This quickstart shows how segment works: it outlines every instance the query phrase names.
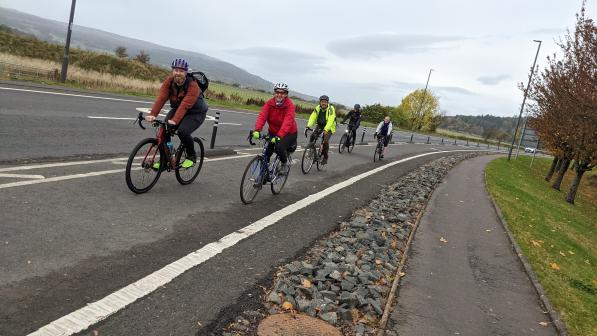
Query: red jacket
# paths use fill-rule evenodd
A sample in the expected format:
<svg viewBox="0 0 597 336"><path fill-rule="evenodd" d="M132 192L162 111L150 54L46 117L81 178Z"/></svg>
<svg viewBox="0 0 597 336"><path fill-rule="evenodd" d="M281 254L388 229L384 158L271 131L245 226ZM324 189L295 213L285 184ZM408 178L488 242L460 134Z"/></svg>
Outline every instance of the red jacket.
<svg viewBox="0 0 597 336"><path fill-rule="evenodd" d="M173 76L169 76L163 83L159 91L158 95L150 113L151 116L157 116L164 105L170 99L171 107L177 109L171 120L178 124L186 114L188 110L192 108L201 94L201 91L197 83L193 80L186 79L188 87L186 92L178 87L173 81Z"/></svg>
<svg viewBox="0 0 597 336"><path fill-rule="evenodd" d="M295 107L292 101L287 96L280 107L276 106L275 98L273 97L269 100L268 100L262 108L257 118L254 130L261 132L266 120L269 126L269 133L277 136L281 138L289 134L297 133L297 124L295 118Z"/></svg>

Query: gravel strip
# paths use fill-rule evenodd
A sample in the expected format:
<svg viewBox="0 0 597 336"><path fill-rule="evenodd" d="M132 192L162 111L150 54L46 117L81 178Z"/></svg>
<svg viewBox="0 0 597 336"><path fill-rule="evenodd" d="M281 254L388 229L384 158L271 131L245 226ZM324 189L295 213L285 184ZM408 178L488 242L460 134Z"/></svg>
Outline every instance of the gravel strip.
<svg viewBox="0 0 597 336"><path fill-rule="evenodd" d="M365 207L355 210L350 220L340 223L338 230L321 239L299 259L280 267L274 276L272 287L265 291L263 309L245 311L226 327L222 334L227 336L238 335L254 335L259 321L269 315L285 312L299 313L319 318L341 329L344 335L374 335L377 331L377 326L406 243L420 211L426 205L435 187L455 165L466 159L481 155L477 152L453 155L436 160L417 169L402 177L393 184L382 189L378 196ZM390 326L395 322L390 320Z"/></svg>

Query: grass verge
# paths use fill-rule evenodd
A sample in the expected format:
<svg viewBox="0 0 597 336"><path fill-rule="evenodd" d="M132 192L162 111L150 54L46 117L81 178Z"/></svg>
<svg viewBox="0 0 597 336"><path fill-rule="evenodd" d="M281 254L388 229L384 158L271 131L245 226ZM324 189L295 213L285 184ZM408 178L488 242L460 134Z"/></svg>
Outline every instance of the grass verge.
<svg viewBox="0 0 597 336"><path fill-rule="evenodd" d="M551 161L547 159L535 159L533 168L529 168L530 158L520 157L509 162L504 158L496 159L486 167L486 177L489 190L499 206L518 244L531 264L551 303L561 314L571 335L597 335L597 246L597 174L593 172L586 173L580 186L575 206L565 202L564 197L573 177L573 173L569 171L562 185L562 192L555 191L543 178L549 167Z"/></svg>

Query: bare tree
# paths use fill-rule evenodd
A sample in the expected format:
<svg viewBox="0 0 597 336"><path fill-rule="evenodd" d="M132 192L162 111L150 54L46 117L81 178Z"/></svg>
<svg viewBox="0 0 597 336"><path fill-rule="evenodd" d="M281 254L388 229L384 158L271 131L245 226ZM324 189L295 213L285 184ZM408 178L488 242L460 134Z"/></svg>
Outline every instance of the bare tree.
<svg viewBox="0 0 597 336"><path fill-rule="evenodd" d="M126 47L121 46L117 46L119 47L116 47L114 51L115 51L116 56L120 58L127 58L128 56L128 55Z"/></svg>
<svg viewBox="0 0 597 336"><path fill-rule="evenodd" d="M144 50L140 50L139 54L136 55L134 59L144 64L148 64L150 60L150 56Z"/></svg>

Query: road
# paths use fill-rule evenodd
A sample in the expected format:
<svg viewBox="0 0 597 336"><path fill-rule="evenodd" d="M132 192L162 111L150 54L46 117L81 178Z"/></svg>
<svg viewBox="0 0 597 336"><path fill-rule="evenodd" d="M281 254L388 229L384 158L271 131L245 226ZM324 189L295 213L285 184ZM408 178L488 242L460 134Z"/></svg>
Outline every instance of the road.
<svg viewBox="0 0 597 336"><path fill-rule="evenodd" d="M208 325L228 317L238 307L255 302L260 284L267 283L276 266L300 253L314 241L334 228L340 220L375 196L381 187L418 166L455 150L475 150L471 147L399 143L391 146L389 154L383 162L372 163L373 146L357 146L352 154L338 154L335 147L325 171L303 175L295 163L283 193L275 197L264 188L253 205L243 206L238 196L240 179L245 165L259 149L240 146L254 121L254 115L229 111L222 112L224 124L218 134L218 145L235 145L239 153L232 156L208 158L198 180L189 186L180 186L171 174L163 174L157 185L148 194L134 195L124 184L124 154L142 137L149 135L122 119L92 119L88 116L119 118L135 117L137 108L150 106L137 102L97 98L134 99L94 94L90 97L59 95L49 93L0 89L1 160L6 162L0 166L0 210L3 214L0 229L0 336L29 334L58 319L109 295L196 251L229 242L228 238L257 223L268 222L267 226L178 274L121 310L114 309L105 321L89 323L84 329L100 331L102 335L192 335L198 333L199 325ZM336 191L341 182L380 167L388 169L360 178ZM301 208L296 206L321 191L326 195ZM40 163L22 163L26 159L36 159L51 156ZM279 210L286 215L273 221L268 219ZM65 94L61 90L31 89ZM408 158L425 153L436 153L412 159ZM299 149L293 157L299 160L302 153ZM207 137L206 126L199 133ZM92 157L83 161L79 156Z"/></svg>

